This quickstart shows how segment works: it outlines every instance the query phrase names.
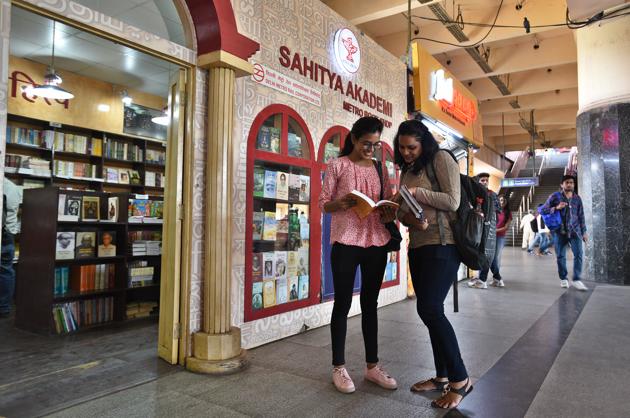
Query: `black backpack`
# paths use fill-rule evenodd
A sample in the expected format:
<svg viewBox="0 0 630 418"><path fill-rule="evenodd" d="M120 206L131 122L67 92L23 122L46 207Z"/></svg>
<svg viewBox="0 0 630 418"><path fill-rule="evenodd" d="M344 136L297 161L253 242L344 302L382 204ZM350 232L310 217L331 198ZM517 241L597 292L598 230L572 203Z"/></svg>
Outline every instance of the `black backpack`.
<svg viewBox="0 0 630 418"><path fill-rule="evenodd" d="M460 173L461 196L456 219L450 222L456 246L462 261L466 266L474 270L482 270L488 268L493 260L496 246L496 216L494 195L472 178ZM442 191L436 176L434 162L428 167L427 174L435 191ZM445 214L438 210L438 222L442 243L443 241L443 219ZM458 162L452 152L448 150L441 149L440 151L448 152L455 161Z"/></svg>

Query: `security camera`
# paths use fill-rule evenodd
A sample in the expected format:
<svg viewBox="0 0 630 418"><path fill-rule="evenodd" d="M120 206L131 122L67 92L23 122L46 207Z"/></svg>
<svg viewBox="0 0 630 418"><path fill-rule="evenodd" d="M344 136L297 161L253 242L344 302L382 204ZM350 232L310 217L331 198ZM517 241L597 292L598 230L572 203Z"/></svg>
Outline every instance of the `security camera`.
<svg viewBox="0 0 630 418"><path fill-rule="evenodd" d="M533 46L533 50L534 49L536 50L540 48L540 45L537 43L536 42Z"/></svg>
<svg viewBox="0 0 630 418"><path fill-rule="evenodd" d="M519 11L522 9L522 5L521 3L517 3L515 7L516 10Z"/></svg>
<svg viewBox="0 0 630 418"><path fill-rule="evenodd" d="M447 66L448 65L450 65L452 61L449 59L446 61Z"/></svg>
<svg viewBox="0 0 630 418"><path fill-rule="evenodd" d="M468 81L467 85L468 83L468 86L470 86L474 83L472 81Z"/></svg>
<svg viewBox="0 0 630 418"><path fill-rule="evenodd" d="M418 35L419 34L419 30L417 27L414 31L414 35Z"/></svg>

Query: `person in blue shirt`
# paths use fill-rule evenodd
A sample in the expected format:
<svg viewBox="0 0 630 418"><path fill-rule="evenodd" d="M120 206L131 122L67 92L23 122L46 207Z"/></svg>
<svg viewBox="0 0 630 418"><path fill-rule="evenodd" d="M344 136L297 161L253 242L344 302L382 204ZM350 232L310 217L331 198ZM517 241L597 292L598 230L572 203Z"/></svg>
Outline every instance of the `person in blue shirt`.
<svg viewBox="0 0 630 418"><path fill-rule="evenodd" d="M583 247L582 242L588 242L582 199L575 192L575 177L566 174L562 179L561 190L552 194L540 210L542 214L549 215L559 211L562 221L559 228L552 231L559 275L562 288L569 288L568 275L566 264L566 247L570 246L574 256L573 280L572 284L577 289L583 291L589 290L581 281L581 276L583 260Z"/></svg>

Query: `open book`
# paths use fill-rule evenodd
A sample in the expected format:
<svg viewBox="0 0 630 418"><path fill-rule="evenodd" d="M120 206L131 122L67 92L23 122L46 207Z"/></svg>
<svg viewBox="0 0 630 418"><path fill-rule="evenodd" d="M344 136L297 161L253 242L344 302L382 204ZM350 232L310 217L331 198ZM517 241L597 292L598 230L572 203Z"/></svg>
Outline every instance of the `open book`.
<svg viewBox="0 0 630 418"><path fill-rule="evenodd" d="M391 207L395 209L399 208L399 204L392 201L386 200L382 200L375 202L370 198L364 194L356 190L354 190L349 194L352 195L356 202L356 205L352 208L357 214L360 218L364 218L368 216L373 210L379 207L386 206Z"/></svg>

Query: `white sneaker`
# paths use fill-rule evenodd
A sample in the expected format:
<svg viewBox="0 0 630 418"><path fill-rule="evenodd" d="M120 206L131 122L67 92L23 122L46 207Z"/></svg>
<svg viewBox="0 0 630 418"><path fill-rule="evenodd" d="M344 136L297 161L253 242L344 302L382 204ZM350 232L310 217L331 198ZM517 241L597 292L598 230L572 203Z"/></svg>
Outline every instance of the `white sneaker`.
<svg viewBox="0 0 630 418"><path fill-rule="evenodd" d="M561 287L564 288L569 288L569 284L568 280L561 280Z"/></svg>
<svg viewBox="0 0 630 418"><path fill-rule="evenodd" d="M578 290L583 291L587 291L588 289L582 282L581 280L577 280L576 282L575 279L572 283L573 287L574 287Z"/></svg>
<svg viewBox="0 0 630 418"><path fill-rule="evenodd" d="M473 285L469 284L469 287L479 289L487 289L487 283L477 279L477 281L472 284Z"/></svg>
<svg viewBox="0 0 630 418"><path fill-rule="evenodd" d="M467 282L468 287L469 286L472 286L478 281L480 280L477 278L473 278Z"/></svg>
<svg viewBox="0 0 630 418"><path fill-rule="evenodd" d="M498 279L493 279L491 285L495 287L505 287L504 281L502 279L496 280Z"/></svg>

